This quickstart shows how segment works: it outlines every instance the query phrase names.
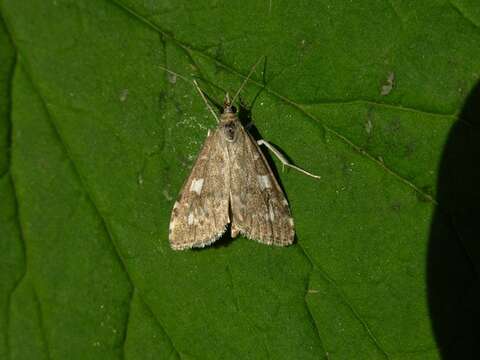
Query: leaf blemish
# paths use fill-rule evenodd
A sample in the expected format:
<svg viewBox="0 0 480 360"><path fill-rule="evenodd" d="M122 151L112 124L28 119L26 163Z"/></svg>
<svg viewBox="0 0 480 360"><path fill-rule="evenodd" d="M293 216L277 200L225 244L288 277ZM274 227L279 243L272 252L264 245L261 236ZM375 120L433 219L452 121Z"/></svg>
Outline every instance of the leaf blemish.
<svg viewBox="0 0 480 360"><path fill-rule="evenodd" d="M121 102L125 102L128 96L129 92L129 90L127 89L123 89L120 93L120 94L119 98Z"/></svg>
<svg viewBox="0 0 480 360"><path fill-rule="evenodd" d="M172 73L168 73L167 76L168 80L171 84L175 84L177 79L177 75Z"/></svg>
<svg viewBox="0 0 480 360"><path fill-rule="evenodd" d="M392 90L394 86L395 76L396 75L392 72L390 72L387 77L386 82L382 85L380 95L383 96L387 96Z"/></svg>
<svg viewBox="0 0 480 360"><path fill-rule="evenodd" d="M365 131L368 133L366 134L370 134L373 128L373 125L371 120L370 119L367 119L366 123L365 121Z"/></svg>
<svg viewBox="0 0 480 360"><path fill-rule="evenodd" d="M168 191L169 190L164 189L162 193L166 200L168 201L172 201L173 199L173 198Z"/></svg>

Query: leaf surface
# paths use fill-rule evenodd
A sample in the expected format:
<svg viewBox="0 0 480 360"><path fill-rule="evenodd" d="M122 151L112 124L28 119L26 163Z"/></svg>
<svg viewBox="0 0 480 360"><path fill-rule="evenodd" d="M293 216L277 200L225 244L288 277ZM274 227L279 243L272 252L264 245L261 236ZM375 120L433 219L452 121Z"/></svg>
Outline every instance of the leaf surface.
<svg viewBox="0 0 480 360"><path fill-rule="evenodd" d="M0 187L1 283L0 358L123 358L212 359L216 358L335 359L439 359L448 347L453 355L466 351L470 343L453 341L468 327L454 326L456 332L443 333L445 313L468 315L477 311L469 305L478 292L478 252L469 240L474 234L446 198L441 179L451 170L446 159L453 128L462 124L466 101L480 75L480 9L474 2L324 1L305 3L282 1L65 1L1 1L1 6ZM241 95L261 136L276 145L300 166L323 177L319 181L276 166L295 218L297 242L289 248L269 247L241 238L197 251L174 252L168 246L168 225L171 208L207 133L216 123L189 81L196 77L210 97L220 104L226 91L234 93L259 57L265 56ZM431 266L441 259L434 251L438 232L444 234L457 291L439 312L432 298L441 275ZM182 76L164 72L164 66Z"/></svg>

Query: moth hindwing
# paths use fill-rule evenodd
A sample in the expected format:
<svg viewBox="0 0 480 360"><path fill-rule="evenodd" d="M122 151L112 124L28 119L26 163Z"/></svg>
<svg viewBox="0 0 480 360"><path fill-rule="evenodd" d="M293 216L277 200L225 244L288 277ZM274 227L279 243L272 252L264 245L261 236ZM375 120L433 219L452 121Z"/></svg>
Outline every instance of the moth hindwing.
<svg viewBox="0 0 480 360"><path fill-rule="evenodd" d="M242 125L233 107L227 97L217 128L208 134L202 149L173 209L169 229L169 238L171 246L175 251L195 247L203 247L212 243L222 236L230 223L232 238L240 234L266 244L283 246L291 244L294 239L294 225L287 201L264 156L256 142Z"/></svg>

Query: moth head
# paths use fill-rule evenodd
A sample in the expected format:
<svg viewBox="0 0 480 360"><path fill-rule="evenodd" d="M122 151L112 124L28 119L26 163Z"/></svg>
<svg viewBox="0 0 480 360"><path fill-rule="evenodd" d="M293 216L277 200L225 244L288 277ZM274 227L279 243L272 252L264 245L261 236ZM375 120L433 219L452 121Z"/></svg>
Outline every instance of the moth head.
<svg viewBox="0 0 480 360"><path fill-rule="evenodd" d="M233 113L234 115L237 111L236 108L233 106L230 100L229 95L230 94L226 93L224 103L223 110L223 114L229 113Z"/></svg>

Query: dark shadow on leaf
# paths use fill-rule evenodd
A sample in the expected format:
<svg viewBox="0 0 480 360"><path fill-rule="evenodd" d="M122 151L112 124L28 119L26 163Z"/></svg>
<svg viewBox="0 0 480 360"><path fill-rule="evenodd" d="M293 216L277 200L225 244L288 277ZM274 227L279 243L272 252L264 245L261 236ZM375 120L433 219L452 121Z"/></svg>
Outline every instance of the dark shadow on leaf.
<svg viewBox="0 0 480 360"><path fill-rule="evenodd" d="M212 245L213 248L220 248L228 246L234 241L235 241L235 238L232 238L231 235L231 224L228 224L225 233L215 242Z"/></svg>
<svg viewBox="0 0 480 360"><path fill-rule="evenodd" d="M255 141L257 141L263 138L258 130L252 121L251 114L251 110L245 106L241 101L239 107L238 116L242 124L248 132L253 137ZM283 191L288 201L288 198L282 183L281 182L278 171L272 158L269 152L265 148L259 147L265 157L269 166ZM279 147L274 144L270 142L275 148L279 150L286 159L291 163L291 160Z"/></svg>
<svg viewBox="0 0 480 360"><path fill-rule="evenodd" d="M224 247L229 246L231 242L235 240L235 239L231 237L231 224L228 224L226 229L224 233L214 242L210 245L206 247L207 248L211 247L214 248L220 248ZM192 248L192 251L201 251L205 249L205 248L197 247L198 248Z"/></svg>
<svg viewBox="0 0 480 360"><path fill-rule="evenodd" d="M480 321L479 311L480 307L480 171L480 83L478 83L467 98L458 120L451 129L443 152L438 179L438 198L439 205L436 209L431 227L428 252L427 269L428 303L434 334L443 359L480 359L479 335Z"/></svg>

